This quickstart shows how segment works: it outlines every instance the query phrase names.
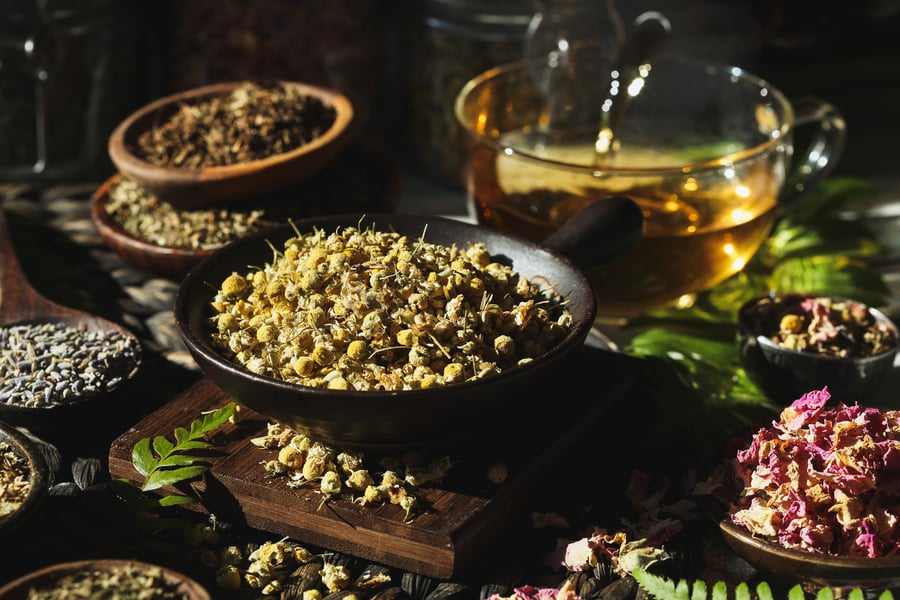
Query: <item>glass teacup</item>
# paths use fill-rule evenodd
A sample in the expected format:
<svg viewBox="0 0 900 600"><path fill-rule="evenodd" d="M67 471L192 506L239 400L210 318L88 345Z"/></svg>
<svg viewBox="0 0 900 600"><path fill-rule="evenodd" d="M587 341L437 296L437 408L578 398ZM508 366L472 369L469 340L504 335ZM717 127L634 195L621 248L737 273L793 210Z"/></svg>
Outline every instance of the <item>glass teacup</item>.
<svg viewBox="0 0 900 600"><path fill-rule="evenodd" d="M741 270L767 237L779 207L815 184L831 170L844 145L845 123L838 109L815 97L789 101L779 89L738 67L664 55L653 60L634 81L615 81L616 73L606 64L577 64L575 85L548 99L525 62L504 65L477 76L465 85L456 99L455 114L464 131L466 158L462 176L469 200L480 224L540 242L586 205L614 195L626 195L640 205L644 215L643 239L633 251L617 261L587 271L599 300L599 319L626 319L647 310L679 302L712 287ZM806 153L794 156L794 131L801 125L809 127ZM609 114L621 115L610 132Z"/></svg>

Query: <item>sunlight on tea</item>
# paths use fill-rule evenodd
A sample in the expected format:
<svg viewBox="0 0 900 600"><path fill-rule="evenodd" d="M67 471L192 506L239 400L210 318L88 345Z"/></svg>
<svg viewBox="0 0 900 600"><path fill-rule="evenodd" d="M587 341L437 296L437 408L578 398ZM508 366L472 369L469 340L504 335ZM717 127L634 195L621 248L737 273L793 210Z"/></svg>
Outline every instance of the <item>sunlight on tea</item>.
<svg viewBox="0 0 900 600"><path fill-rule="evenodd" d="M710 169L685 173L674 165L684 164L684 149L626 146L612 157L612 164L624 164L636 168L622 173L613 168L599 170L589 167L595 150L589 139L576 143L548 143L524 129L503 135L503 152L484 147L472 155L468 173L474 177L475 206L480 222L500 230L540 241L584 207L612 195L626 195L638 204L644 214L644 238L632 253L610 265L586 273L596 288L604 316L628 316L675 301L680 297L713 286L741 269L768 233L775 211L778 183L767 163L750 161L726 169Z"/></svg>
<svg viewBox="0 0 900 600"><path fill-rule="evenodd" d="M842 146L845 126L839 112L826 103L811 100L792 106L781 92L759 78L731 66L653 53L650 61L634 56L627 71L617 64L581 64L575 73L597 75L579 83L582 96L551 99L521 64L506 65L470 80L457 97L456 117L470 136L465 167L467 199L480 225L540 243L587 206L613 196L626 196L638 205L643 215L642 239L632 251L610 263L584 269L597 295L599 320L628 319L646 311L673 305L690 305L698 293L712 288L743 269L769 234L788 174L793 167L790 194L802 192L804 184L822 175ZM795 167L792 124L807 123L814 131ZM643 71L644 63L652 63L652 74ZM550 113L567 117L558 121L549 118Z"/></svg>

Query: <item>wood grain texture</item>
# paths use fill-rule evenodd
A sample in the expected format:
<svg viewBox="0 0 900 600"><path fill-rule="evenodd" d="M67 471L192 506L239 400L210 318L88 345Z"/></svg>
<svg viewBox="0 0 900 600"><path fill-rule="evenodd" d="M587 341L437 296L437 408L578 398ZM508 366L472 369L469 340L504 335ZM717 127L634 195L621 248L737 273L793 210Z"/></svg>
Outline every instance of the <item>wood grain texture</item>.
<svg viewBox="0 0 900 600"><path fill-rule="evenodd" d="M267 419L249 409L242 409L243 420L223 437L221 451L211 458L211 467L204 480L195 486L204 502L190 507L211 512L220 520L350 554L439 579L457 577L478 560L480 550L523 510L530 490L541 483L541 477L565 456L566 452L595 431L606 412L626 395L636 376L636 361L622 355L586 347L573 353L573 358L555 380L537 387L525 406L537 408L537 412L521 411L506 424L491 424L489 434L476 435L463 447L445 449L455 464L449 475L438 485L416 487L415 494L429 509L404 522L404 511L396 505L362 506L339 498L324 502L316 487L289 488L284 478L266 478L261 462L275 458L277 453L256 447L248 440L266 433ZM131 449L137 441L148 436L165 435L171 439L174 427L189 425L201 412L224 405L230 398L205 377L117 438L109 451L110 476L138 482L139 477L132 464ZM493 484L485 477L488 465L498 461L508 463L511 475L501 484ZM601 392L587 394L580 390L584 369L591 369L591 380L605 382ZM571 376L573 372L582 372L582 378ZM540 402L549 392L550 402Z"/></svg>

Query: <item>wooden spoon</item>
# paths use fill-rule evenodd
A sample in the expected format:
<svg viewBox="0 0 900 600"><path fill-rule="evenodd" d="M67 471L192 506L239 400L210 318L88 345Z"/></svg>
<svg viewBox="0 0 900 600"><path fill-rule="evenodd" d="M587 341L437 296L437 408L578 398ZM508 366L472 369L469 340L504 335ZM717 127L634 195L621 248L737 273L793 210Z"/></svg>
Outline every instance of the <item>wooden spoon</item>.
<svg viewBox="0 0 900 600"><path fill-rule="evenodd" d="M13 246L9 229L4 211L0 208L0 325L5 326L22 323L63 322L69 325L83 327L91 331L115 331L124 336L134 337L132 333L120 325L90 313L58 304L44 297L32 287L24 273Z"/></svg>
<svg viewBox="0 0 900 600"><path fill-rule="evenodd" d="M33 374L31 370L13 372L7 369L0 373L0 387L11 385L24 385L34 394L51 394L49 400L45 395L38 405L4 399L0 399L0 419L16 426L22 425L39 432L54 431L58 428L71 428L71 407L83 405L87 399L116 397L115 392L136 376L142 357L141 345L134 334L118 324L87 312L58 304L44 297L31 286L24 273L13 247L5 213L0 208L0 327L57 324L85 333L84 343L96 348L105 356L93 371L89 385L81 380L76 391L68 390L65 396L48 391L49 380ZM33 377L43 385L35 386L34 382L12 383L23 377ZM46 419L49 410L61 418ZM26 332L24 343L33 342ZM37 335L50 335L41 330ZM62 378L70 380L70 373ZM40 386L44 391L34 391ZM75 337L75 344L82 338ZM39 363L33 361L32 368Z"/></svg>

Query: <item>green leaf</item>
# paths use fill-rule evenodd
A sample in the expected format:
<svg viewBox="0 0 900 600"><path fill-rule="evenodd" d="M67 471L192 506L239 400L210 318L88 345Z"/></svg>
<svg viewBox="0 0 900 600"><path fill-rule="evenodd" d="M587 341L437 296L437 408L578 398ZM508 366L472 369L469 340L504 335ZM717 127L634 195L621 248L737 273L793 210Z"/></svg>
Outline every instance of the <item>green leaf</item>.
<svg viewBox="0 0 900 600"><path fill-rule="evenodd" d="M865 228L840 216L840 212L870 200L874 188L866 182L849 178L825 181L780 215L767 241L743 271L698 296L690 308L667 308L643 313L628 325L637 332L623 351L646 360L647 376L640 381L659 406L658 424L650 436L662 447L677 443L693 456L702 458L729 437L753 422L775 415L781 408L770 403L742 369L736 346L737 311L745 301L772 290L827 294L853 298L872 306L883 306L890 298L889 288L868 258L883 252L880 246Z"/></svg>
<svg viewBox="0 0 900 600"><path fill-rule="evenodd" d="M161 497L158 502L159 506L164 507L168 507L189 504L195 502L196 499L190 496L173 494Z"/></svg>
<svg viewBox="0 0 900 600"><path fill-rule="evenodd" d="M146 476L150 473L155 466L157 462L150 449L150 444L151 440L149 438L138 441L132 449L132 461L136 469L141 475Z"/></svg>
<svg viewBox="0 0 900 600"><path fill-rule="evenodd" d="M174 431L174 435L177 443L180 444L187 440L191 439L191 433L186 429L182 427L177 427Z"/></svg>
<svg viewBox="0 0 900 600"><path fill-rule="evenodd" d="M714 584L712 590L712 600L728 600L728 590L727 586L724 582L720 581ZM760 600L771 600L764 598L760 598Z"/></svg>
<svg viewBox="0 0 900 600"><path fill-rule="evenodd" d="M153 439L153 448L156 454L160 456L165 456L169 454L175 446L163 436L158 436Z"/></svg>
<svg viewBox="0 0 900 600"><path fill-rule="evenodd" d="M788 592L788 600L806 600L806 595L801 586L799 585L794 585Z"/></svg>
<svg viewBox="0 0 900 600"><path fill-rule="evenodd" d="M752 595L749 586L744 582L742 582L735 587L735 600L752 600Z"/></svg>
<svg viewBox="0 0 900 600"><path fill-rule="evenodd" d="M772 591L769 585L765 582L760 582L757 586L756 590L759 600L773 600L773 596Z"/></svg>
<svg viewBox="0 0 900 600"><path fill-rule="evenodd" d="M656 600L702 600L709 597L706 593L707 583L697 580L691 584L683 579L677 581L636 568L630 574L646 594ZM771 586L766 582L759 582L753 591L746 582L740 582L732 588L734 600L751 600L755 597L759 600L774 600ZM724 600L728 599L728 584L723 581L716 581L712 588L712 600ZM806 600L806 593L798 583L789 589L787 595L787 600ZM822 587L815 594L816 600L834 600L833 590L828 587ZM857 587L849 591L848 600L862 600L865 596L864 592ZM890 590L885 590L879 595L879 600L894 600Z"/></svg>
<svg viewBox="0 0 900 600"><path fill-rule="evenodd" d="M848 297L861 301L871 306L878 306L888 301L890 293L881 275L870 267L865 261L845 256L818 256L786 259L774 267L769 278L770 288L778 290L789 290L804 293L817 293Z"/></svg>
<svg viewBox="0 0 900 600"><path fill-rule="evenodd" d="M150 491L192 479L200 476L209 468L205 465L194 465L184 467L162 470L155 470L149 475L141 489L144 491Z"/></svg>
<svg viewBox="0 0 900 600"><path fill-rule="evenodd" d="M135 468L145 479L140 490L147 492L169 486L201 476L208 468L205 455L192 454L192 451L206 450L214 446L206 437L225 424L232 417L236 409L236 404L232 402L195 420L190 424L190 428L178 427L174 430L175 444L164 436L157 436L152 439L146 438L138 441L133 448L132 455Z"/></svg>
<svg viewBox="0 0 900 600"><path fill-rule="evenodd" d="M831 589L826 587L822 587L816 594L816 600L834 600L834 595Z"/></svg>
<svg viewBox="0 0 900 600"><path fill-rule="evenodd" d="M197 460L197 458L188 454L180 454L174 453L167 456L157 464L155 470L160 470L160 469L184 466L194 464ZM184 444L178 447L180 452L183 452L187 449Z"/></svg>

